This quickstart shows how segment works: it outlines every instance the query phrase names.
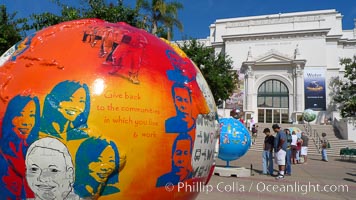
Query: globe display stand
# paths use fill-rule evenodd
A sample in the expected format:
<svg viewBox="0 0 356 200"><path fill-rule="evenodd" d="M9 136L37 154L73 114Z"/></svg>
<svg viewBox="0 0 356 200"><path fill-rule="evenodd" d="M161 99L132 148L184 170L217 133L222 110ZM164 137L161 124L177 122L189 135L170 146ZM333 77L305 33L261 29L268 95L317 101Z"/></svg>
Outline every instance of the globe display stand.
<svg viewBox="0 0 356 200"><path fill-rule="evenodd" d="M214 172L214 174L219 176L226 177L232 177L230 176L237 177L249 177L251 175L250 170L245 168L246 167L226 167L216 166Z"/></svg>
<svg viewBox="0 0 356 200"><path fill-rule="evenodd" d="M239 120L232 118L222 118L218 121L220 121L220 138L219 153L218 158L227 162L225 166L216 166L214 172L215 175L223 176L227 176L246 177L250 176L250 170L243 167L233 166L230 165L230 161L236 160L246 154L250 147L251 143L251 138L249 132L243 124Z"/></svg>

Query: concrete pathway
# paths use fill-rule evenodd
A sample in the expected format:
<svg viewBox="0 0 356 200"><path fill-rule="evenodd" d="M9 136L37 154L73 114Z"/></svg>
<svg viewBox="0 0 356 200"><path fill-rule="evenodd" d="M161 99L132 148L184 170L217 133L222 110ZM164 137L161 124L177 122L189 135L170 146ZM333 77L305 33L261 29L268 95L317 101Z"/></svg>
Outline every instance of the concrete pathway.
<svg viewBox="0 0 356 200"><path fill-rule="evenodd" d="M203 187L200 194L198 195L197 200L236 200L234 199L263 200L300 200L355 200L356 198L356 161L344 161L337 157L329 157L329 162L321 161L321 157L314 155L309 157L307 164L297 164L292 166L292 176L287 176L282 180L275 180L274 177L261 174L262 164L261 152L253 151L249 151L245 156L238 160L229 163L232 166L241 166L249 169L253 165L252 176L248 177L220 177L216 175L213 176L207 186ZM217 165L225 165L224 161L218 160ZM278 168L275 165L275 170Z"/></svg>

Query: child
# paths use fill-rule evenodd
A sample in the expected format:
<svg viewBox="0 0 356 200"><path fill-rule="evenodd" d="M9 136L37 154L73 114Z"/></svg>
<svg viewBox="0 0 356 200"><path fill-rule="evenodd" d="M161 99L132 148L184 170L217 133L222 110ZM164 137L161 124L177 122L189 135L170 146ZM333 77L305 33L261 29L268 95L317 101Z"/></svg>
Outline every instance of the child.
<svg viewBox="0 0 356 200"><path fill-rule="evenodd" d="M256 143L257 135L258 130L257 129L258 125L257 128L255 124L251 127L253 128L251 129L253 141L252 142L254 145Z"/></svg>

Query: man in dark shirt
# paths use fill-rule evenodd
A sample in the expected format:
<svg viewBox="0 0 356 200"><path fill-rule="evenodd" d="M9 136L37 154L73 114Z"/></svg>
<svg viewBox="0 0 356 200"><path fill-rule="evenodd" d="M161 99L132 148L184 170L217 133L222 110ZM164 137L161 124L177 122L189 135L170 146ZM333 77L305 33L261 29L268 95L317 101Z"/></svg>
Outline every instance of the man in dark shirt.
<svg viewBox="0 0 356 200"><path fill-rule="evenodd" d="M304 161L303 163L305 164L307 163L307 159L308 145L309 138L308 137L305 133L306 132L302 132L302 136L301 137L302 141L301 152L302 157L303 155Z"/></svg>
<svg viewBox="0 0 356 200"><path fill-rule="evenodd" d="M286 156L287 142L286 133L282 130L278 124L274 124L272 127L272 128L276 134L274 144L275 155L276 163L278 164L279 168L279 173L276 179L279 180L284 178L285 167L286 161Z"/></svg>
<svg viewBox="0 0 356 200"><path fill-rule="evenodd" d="M265 175L270 174L268 175L273 175L273 156L272 154L274 146L274 137L271 133L269 128L265 128L262 132L266 134L263 147L263 152L262 156L263 160L262 165L263 163L263 174Z"/></svg>

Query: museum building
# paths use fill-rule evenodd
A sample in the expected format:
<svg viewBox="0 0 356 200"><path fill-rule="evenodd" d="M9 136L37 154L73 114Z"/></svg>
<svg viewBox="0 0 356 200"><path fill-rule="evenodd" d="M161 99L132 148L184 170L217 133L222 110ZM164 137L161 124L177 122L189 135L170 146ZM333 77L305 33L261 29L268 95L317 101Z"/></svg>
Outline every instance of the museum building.
<svg viewBox="0 0 356 200"><path fill-rule="evenodd" d="M326 119L335 117L335 106L332 100L334 89L332 85L335 79L343 78L344 69L340 62L340 58L352 58L356 53L356 26L351 30L342 30L342 14L335 10L325 10L275 14L258 16L223 19L219 19L210 25L210 36L205 39L200 39L205 45L214 47L216 52L224 52L232 58L234 68L239 74L241 80L236 92L224 105L228 108L241 106L245 119L254 118L257 123L297 123L302 120L302 114L305 109L312 109L317 112L317 119L314 123L321 123Z"/></svg>

